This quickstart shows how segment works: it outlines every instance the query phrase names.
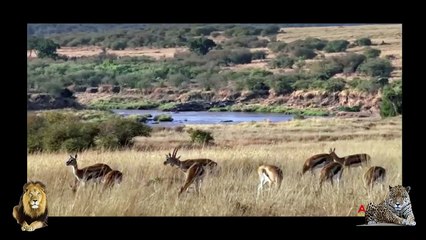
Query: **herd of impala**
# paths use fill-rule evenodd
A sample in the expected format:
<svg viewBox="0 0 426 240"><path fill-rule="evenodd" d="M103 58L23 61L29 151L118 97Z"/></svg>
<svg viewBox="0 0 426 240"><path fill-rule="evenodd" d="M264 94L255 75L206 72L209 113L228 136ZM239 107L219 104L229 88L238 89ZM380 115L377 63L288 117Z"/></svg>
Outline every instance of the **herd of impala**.
<svg viewBox="0 0 426 240"><path fill-rule="evenodd" d="M350 155L344 157L340 157L335 153L335 149L330 149L329 153L324 153L315 155L307 159L304 164L301 175L309 171L313 174L316 170L320 170L320 190L324 181L330 181L333 186L334 181L340 182L342 175L344 169L366 165L370 165L371 157L366 153ZM178 193L178 197L189 188L194 183L196 192L200 193L202 181L208 173L213 173L217 171L218 165L214 160L201 158L197 159L180 160L180 156L176 157L179 147L173 149L173 153L167 155L163 165L169 164L178 168L185 174L185 181ZM121 183L123 178L122 172L113 169L105 164L99 163L83 168L79 169L77 163L77 154L74 156L70 155L70 158L66 162L66 166L71 166L75 177L74 185L71 186L74 193L79 185L83 185L90 180L102 184L104 189ZM275 189L279 189L283 179L283 171L277 166L266 164L262 164L257 170L260 182L257 191L257 197L262 191L266 183L271 190L275 185ZM386 174L386 170L382 167L378 166L373 166L368 169L364 175L364 181L366 185L372 188L375 183L384 182Z"/></svg>

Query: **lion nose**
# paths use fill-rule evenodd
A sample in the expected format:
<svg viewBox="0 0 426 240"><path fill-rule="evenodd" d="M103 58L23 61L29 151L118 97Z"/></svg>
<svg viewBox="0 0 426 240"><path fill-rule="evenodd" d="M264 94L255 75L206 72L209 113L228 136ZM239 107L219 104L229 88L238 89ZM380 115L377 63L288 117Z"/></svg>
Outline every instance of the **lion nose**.
<svg viewBox="0 0 426 240"><path fill-rule="evenodd" d="M37 200L32 200L33 203L37 203Z"/></svg>

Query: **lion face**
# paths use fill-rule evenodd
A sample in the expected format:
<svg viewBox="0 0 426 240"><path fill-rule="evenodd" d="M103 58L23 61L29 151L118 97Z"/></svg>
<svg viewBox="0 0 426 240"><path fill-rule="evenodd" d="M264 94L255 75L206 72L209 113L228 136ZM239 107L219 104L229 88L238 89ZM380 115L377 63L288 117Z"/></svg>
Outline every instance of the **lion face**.
<svg viewBox="0 0 426 240"><path fill-rule="evenodd" d="M46 206L46 200L45 185L40 182L28 182L28 183L24 185L24 192L22 198L24 208L24 212L29 215L32 216L36 216L40 215L45 212Z"/></svg>

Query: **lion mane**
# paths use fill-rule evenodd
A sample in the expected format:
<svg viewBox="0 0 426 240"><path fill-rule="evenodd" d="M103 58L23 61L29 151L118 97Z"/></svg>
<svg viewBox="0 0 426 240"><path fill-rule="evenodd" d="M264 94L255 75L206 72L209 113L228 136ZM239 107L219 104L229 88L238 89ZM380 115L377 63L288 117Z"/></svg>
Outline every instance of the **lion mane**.
<svg viewBox="0 0 426 240"><path fill-rule="evenodd" d="M20 198L19 204L13 208L13 216L22 227L22 231L33 231L36 229L47 226L48 212L47 198L46 193L45 186L42 182L36 181L31 181L26 183L23 187L23 192Z"/></svg>

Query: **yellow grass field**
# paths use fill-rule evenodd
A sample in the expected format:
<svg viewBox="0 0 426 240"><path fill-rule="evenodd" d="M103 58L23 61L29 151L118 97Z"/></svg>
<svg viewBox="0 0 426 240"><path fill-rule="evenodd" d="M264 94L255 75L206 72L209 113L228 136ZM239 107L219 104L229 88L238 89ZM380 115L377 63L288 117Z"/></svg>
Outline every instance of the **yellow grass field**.
<svg viewBox="0 0 426 240"><path fill-rule="evenodd" d="M193 148L185 147L178 152L182 159L195 158L209 158L218 162L220 169L219 174L207 176L202 186L202 193L199 197L193 192L183 194L179 200L176 195L184 180L184 176L179 169L163 165L166 156L175 146L189 144L189 136L185 131L157 130L148 138L138 138L135 146L132 150L118 151L90 151L78 153L79 168L100 162L108 164L114 169L122 171L124 175L122 184L110 190L104 191L98 186L86 185L73 194L69 186L74 180L71 168L64 165L69 153L45 153L28 155L28 179L43 181L47 186L50 216L355 216L360 205L381 201L387 192L389 185L402 184L402 130L401 117L382 119L337 119L333 118L297 120L280 123L261 122L232 125L211 125L190 127L206 129L212 132L216 142L214 146ZM342 184L333 186L327 182L319 192L319 175L305 174L302 178L298 175L305 160L313 154L328 152L329 148L336 148L336 153L341 156L357 153L367 153L371 155L373 165L383 166L387 171L387 178L383 191L378 185L370 192L364 186L362 177L368 168L345 169ZM284 175L283 184L278 191L265 192L256 202L256 194L258 182L257 168L261 163L274 164L282 168Z"/></svg>

